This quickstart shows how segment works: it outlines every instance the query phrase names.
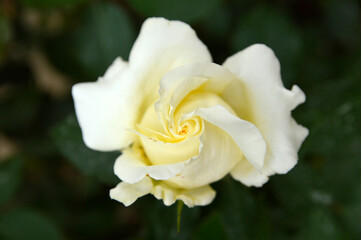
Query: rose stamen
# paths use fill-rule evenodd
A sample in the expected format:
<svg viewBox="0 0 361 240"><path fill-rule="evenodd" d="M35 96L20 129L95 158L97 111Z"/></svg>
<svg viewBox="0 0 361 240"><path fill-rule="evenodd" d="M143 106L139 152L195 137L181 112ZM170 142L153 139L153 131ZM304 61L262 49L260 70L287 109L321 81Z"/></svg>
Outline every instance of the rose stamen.
<svg viewBox="0 0 361 240"><path fill-rule="evenodd" d="M185 125L185 127L184 125L179 133L179 135L186 135L188 133L189 129L188 125Z"/></svg>

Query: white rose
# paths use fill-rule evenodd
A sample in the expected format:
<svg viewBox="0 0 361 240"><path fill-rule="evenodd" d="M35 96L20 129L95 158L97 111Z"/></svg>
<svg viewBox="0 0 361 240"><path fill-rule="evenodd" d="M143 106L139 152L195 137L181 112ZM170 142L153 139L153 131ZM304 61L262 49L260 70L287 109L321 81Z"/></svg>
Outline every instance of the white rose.
<svg viewBox="0 0 361 240"><path fill-rule="evenodd" d="M215 192L209 185L221 179L229 173L235 179L248 186L262 186L270 175L287 173L297 162L297 152L308 133L307 129L297 124L291 116L291 112L296 106L305 101L305 94L295 85L291 91L284 88L281 78L279 62L271 49L261 44L254 45L228 58L222 66L213 63L207 48L197 37L194 31L185 23L158 18L152 18L145 21L130 54L129 63L117 58L104 75L95 82L75 84L72 90L77 117L81 127L84 141L89 148L101 151L121 150L122 154L116 160L114 168L115 174L123 181L110 191L110 196L128 206L138 198L150 193L158 199L163 199L165 205L171 205L177 200L181 200L189 207L208 204L215 198Z"/></svg>

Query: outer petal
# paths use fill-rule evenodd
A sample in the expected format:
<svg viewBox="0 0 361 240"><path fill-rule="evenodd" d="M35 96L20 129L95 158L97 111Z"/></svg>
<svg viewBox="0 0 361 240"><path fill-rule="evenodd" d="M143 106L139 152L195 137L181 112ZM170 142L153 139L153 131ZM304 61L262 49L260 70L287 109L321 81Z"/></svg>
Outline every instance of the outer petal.
<svg viewBox="0 0 361 240"><path fill-rule="evenodd" d="M169 186L188 189L197 188L219 180L229 173L241 160L243 158L243 154L234 141L225 131L214 125L204 120L204 132L200 139L201 141L201 147L200 154L192 159L190 161L179 175L165 181Z"/></svg>
<svg viewBox="0 0 361 240"><path fill-rule="evenodd" d="M227 111L224 107L218 105L213 107L207 108L201 108L196 110L195 114L201 117L205 120L224 130L234 140L237 145L241 150L246 159L259 171L260 171L263 166L266 149L266 144L260 132L255 125L249 122L243 120L233 115Z"/></svg>
<svg viewBox="0 0 361 240"><path fill-rule="evenodd" d="M111 198L123 203L126 206L128 206L135 202L138 198L150 193L154 195L158 199L162 199L165 205L169 206L173 204L176 200L180 200L184 202L188 207L193 207L197 205L203 206L208 204L213 201L216 193L212 188L208 185L193 189L185 189L173 188L165 183L161 181L152 181L149 177L145 177L143 180L137 183L133 184L122 182L118 184L115 188L110 191L110 196Z"/></svg>
<svg viewBox="0 0 361 240"><path fill-rule="evenodd" d="M143 196L151 192L153 188L153 184L151 179L149 178L144 178L143 180L135 184L131 184L123 182L119 183L116 187L111 190L110 191L110 196L111 198L123 203L126 206L128 206L135 202L138 198Z"/></svg>
<svg viewBox="0 0 361 240"><path fill-rule="evenodd" d="M95 82L83 83L79 83L73 86L72 93L75 105L75 110L82 132L85 143L88 147L95 150L108 151L118 150L130 144L134 139L136 135L124 130L132 127L137 116L137 109L129 104L139 105L139 100L135 90L136 86L133 77L128 69L127 63L123 62L120 58L117 58L107 71L104 77Z"/></svg>
<svg viewBox="0 0 361 240"><path fill-rule="evenodd" d="M181 173L190 160L188 160L172 164L155 165L151 166L148 160L144 155L143 150L136 146L134 146L131 148L125 149L120 157L116 161L114 167L114 171L117 176L123 181L131 184L139 182L147 176L157 180L163 180L171 178Z"/></svg>
<svg viewBox="0 0 361 240"><path fill-rule="evenodd" d="M128 63L124 61L119 57L117 57L112 64L106 71L104 75L104 77L99 78L100 81L104 80L105 81L112 81L117 79L127 69L128 65Z"/></svg>
<svg viewBox="0 0 361 240"><path fill-rule="evenodd" d="M144 23L137 39L131 51L129 61L131 69L142 79L139 95L146 95L146 102L153 103L158 97L158 85L161 78L164 74L172 69L186 64L200 62L211 62L212 60L207 48L197 37L193 29L187 24L177 21L169 21L163 18L149 18Z"/></svg>
<svg viewBox="0 0 361 240"><path fill-rule="evenodd" d="M241 182L247 186L254 186L259 187L261 186L268 181L268 177L255 169L246 159L244 159L239 163L237 164L235 168L231 171L231 176L235 179Z"/></svg>
<svg viewBox="0 0 361 240"><path fill-rule="evenodd" d="M202 206L207 205L212 202L216 194L214 190L208 185L197 188L191 189L181 189L173 188L166 184L162 182L158 183L160 184L155 185L152 190L152 194L158 199L163 199L164 204L168 206L173 204L177 200L182 200L187 207Z"/></svg>
<svg viewBox="0 0 361 240"><path fill-rule="evenodd" d="M262 134L267 144L267 150L265 164L262 172L267 175L278 173L285 173L291 169L297 162L297 152L302 142L308 134L308 130L305 128L296 124L292 118L290 113L293 108L305 100L304 93L297 87L293 87L291 91L286 90L283 85L280 74L280 66L278 61L272 50L264 45L256 44L228 58L223 65L233 72L240 80L244 86L247 96L248 104L250 113L247 120L255 124Z"/></svg>

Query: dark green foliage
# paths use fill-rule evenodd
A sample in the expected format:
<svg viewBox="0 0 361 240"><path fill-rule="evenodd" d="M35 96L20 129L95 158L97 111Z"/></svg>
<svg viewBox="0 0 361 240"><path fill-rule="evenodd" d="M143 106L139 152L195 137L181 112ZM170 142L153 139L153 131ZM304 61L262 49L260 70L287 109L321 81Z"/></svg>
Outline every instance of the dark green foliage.
<svg viewBox="0 0 361 240"><path fill-rule="evenodd" d="M200 225L195 237L194 236L194 240L202 240L200 239L215 240L222 239L226 240L229 238L228 237L223 227L221 227L222 225L221 218L219 214L217 213L213 213L209 216L204 218L204 220L201 225Z"/></svg>
<svg viewBox="0 0 361 240"><path fill-rule="evenodd" d="M0 116L1 114L0 123L0 129L3 131L13 131L22 130L30 125L34 120L39 112L40 102L39 92L33 90L27 89L18 89L18 91L16 94L8 95L8 96L4 94L2 101L0 103Z"/></svg>
<svg viewBox="0 0 361 240"><path fill-rule="evenodd" d="M1 53L3 52L9 42L11 38L11 29L9 25L9 21L4 17L1 11L0 12L0 34L1 32L0 39L0 60L1 62L2 55Z"/></svg>
<svg viewBox="0 0 361 240"><path fill-rule="evenodd" d="M40 240L59 240L63 239L58 229L46 218L40 214L31 210L25 209L18 209L13 211L7 212L0 216L0 233L1 239L8 240L31 240L35 239Z"/></svg>
<svg viewBox="0 0 361 240"><path fill-rule="evenodd" d="M173 20L179 20L189 22L194 22L206 19L217 9L221 2L220 0L185 0L181 1L175 0L149 0L145 1L141 0L128 0L129 4L138 12L146 17L164 17Z"/></svg>
<svg viewBox="0 0 361 240"><path fill-rule="evenodd" d="M276 55L279 59L281 64L281 71L283 75L284 83L287 87L294 83L295 74L297 74L297 62L302 51L302 40L301 35L297 27L287 15L281 11L274 8L263 6L259 6L246 13L246 15L240 15L234 35L231 42L232 50L235 52L239 51L255 43L262 43L272 48Z"/></svg>
<svg viewBox="0 0 361 240"><path fill-rule="evenodd" d="M70 31L59 38L52 39L48 46L51 56L60 69L66 71L75 76L91 80L95 80L102 75L111 63L119 56L126 60L135 39L135 31L127 13L121 8L110 3L102 2L94 2L85 8L77 22ZM72 25L75 23L68 23Z"/></svg>
<svg viewBox="0 0 361 240"><path fill-rule="evenodd" d="M21 1L24 5L29 7L44 8L53 8L60 7L58 8L65 7L72 7L72 6L80 3L86 1L84 0L21 0Z"/></svg>
<svg viewBox="0 0 361 240"><path fill-rule="evenodd" d="M117 179L113 173L113 167L115 160L120 154L120 152L103 153L103 152L94 151L86 147L83 142L81 132L75 116L71 115L63 122L53 129L52 136L58 149L81 171L86 174L94 177L105 183L107 183L111 186L117 184Z"/></svg>
<svg viewBox="0 0 361 240"><path fill-rule="evenodd" d="M22 166L22 162L20 158L12 158L2 163L0 163L0 190L1 188L0 195L0 206L8 201L12 198L16 191L19 186L21 180Z"/></svg>

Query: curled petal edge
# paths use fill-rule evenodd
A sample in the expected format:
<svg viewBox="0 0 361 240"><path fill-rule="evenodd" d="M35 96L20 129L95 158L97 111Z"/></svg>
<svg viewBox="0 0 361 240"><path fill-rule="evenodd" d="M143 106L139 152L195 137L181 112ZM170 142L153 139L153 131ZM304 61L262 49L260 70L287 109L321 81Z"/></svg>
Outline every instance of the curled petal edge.
<svg viewBox="0 0 361 240"><path fill-rule="evenodd" d="M245 185L249 187L252 186L256 187L260 187L267 182L269 178L267 176L260 172L255 169L249 162L244 159L234 167L230 173L232 177L236 180L241 182Z"/></svg>
<svg viewBox="0 0 361 240"><path fill-rule="evenodd" d="M215 197L216 193L209 185L203 186L198 188L190 189L177 189L173 188L166 184L160 181L155 181L148 177L146 177L138 183L132 184L123 182L119 183L116 187L110 190L110 198L118 201L122 203L126 206L128 206L135 202L137 199L145 195L150 194L154 195L158 200L162 199L165 205L169 206L173 204L178 200L182 200L187 207L202 206L207 205L212 202Z"/></svg>
<svg viewBox="0 0 361 240"><path fill-rule="evenodd" d="M136 183L148 176L156 180L166 180L176 176L180 174L184 169L192 160L197 158L203 149L203 145L200 140L199 147L199 154L187 160L175 163L168 164L154 165L150 165L148 159L144 156L144 152L139 146L135 145L131 147L124 150L123 151L122 155L117 158L114 167L114 173L123 181L132 184Z"/></svg>

